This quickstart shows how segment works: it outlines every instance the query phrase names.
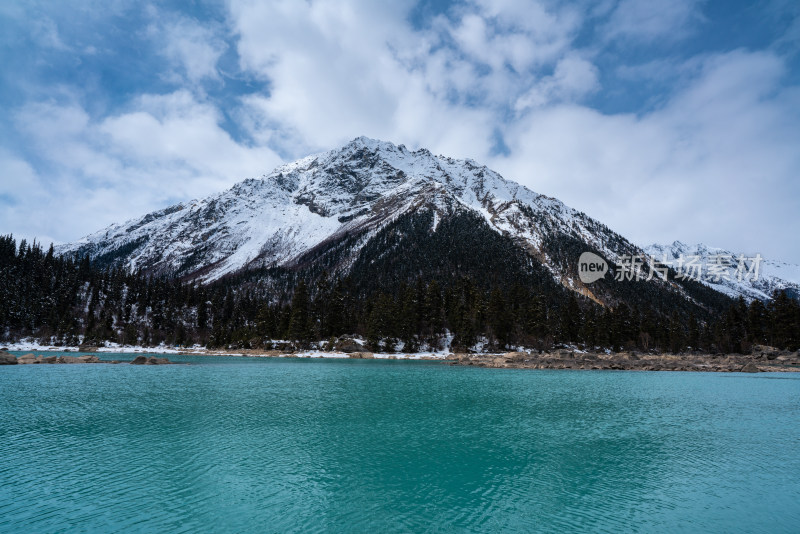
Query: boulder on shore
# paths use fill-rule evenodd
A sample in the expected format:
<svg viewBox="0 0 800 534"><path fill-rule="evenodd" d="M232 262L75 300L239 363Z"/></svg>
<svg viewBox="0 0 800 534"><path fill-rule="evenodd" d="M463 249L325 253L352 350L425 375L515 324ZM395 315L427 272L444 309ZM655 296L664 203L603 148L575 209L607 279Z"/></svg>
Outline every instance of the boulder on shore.
<svg viewBox="0 0 800 534"><path fill-rule="evenodd" d="M529 354L522 352L508 352L503 355L503 358L505 358L505 363L511 363L522 362L529 357Z"/></svg>
<svg viewBox="0 0 800 534"><path fill-rule="evenodd" d="M14 365L18 363L17 359L14 355L2 352L0 352L0 365Z"/></svg>
<svg viewBox="0 0 800 534"><path fill-rule="evenodd" d="M142 355L135 357L130 363L133 365L156 365L171 364L172 362L166 358L147 357Z"/></svg>
<svg viewBox="0 0 800 534"><path fill-rule="evenodd" d="M31 353L20 356L17 360L17 364L33 364L38 363L36 360L36 356L32 353Z"/></svg>
<svg viewBox="0 0 800 534"><path fill-rule="evenodd" d="M752 362L749 362L743 366L740 370L740 372L747 373L756 373L760 372L759 368Z"/></svg>
<svg viewBox="0 0 800 534"><path fill-rule="evenodd" d="M374 359L374 354L370 352L365 351L363 352L356 352L348 354L348 357L352 359Z"/></svg>
<svg viewBox="0 0 800 534"><path fill-rule="evenodd" d="M335 351L347 353L368 352L368 350L351 338L344 337L337 340L334 345L333 350Z"/></svg>

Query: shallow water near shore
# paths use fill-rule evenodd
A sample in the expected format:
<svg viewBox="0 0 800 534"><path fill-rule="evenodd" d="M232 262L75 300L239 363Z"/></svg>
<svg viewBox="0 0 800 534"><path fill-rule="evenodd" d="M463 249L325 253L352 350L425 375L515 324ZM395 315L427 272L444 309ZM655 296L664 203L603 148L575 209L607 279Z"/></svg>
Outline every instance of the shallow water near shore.
<svg viewBox="0 0 800 534"><path fill-rule="evenodd" d="M508 370L445 366L435 362L250 358L167 355L173 361L192 363L184 366L70 365L0 367L0 442L3 446L0 480L0 532L389 532L588 531L595 532L658 531L793 532L800 523L800 381L796 373L744 374ZM103 359L131 360L135 355L97 354Z"/></svg>

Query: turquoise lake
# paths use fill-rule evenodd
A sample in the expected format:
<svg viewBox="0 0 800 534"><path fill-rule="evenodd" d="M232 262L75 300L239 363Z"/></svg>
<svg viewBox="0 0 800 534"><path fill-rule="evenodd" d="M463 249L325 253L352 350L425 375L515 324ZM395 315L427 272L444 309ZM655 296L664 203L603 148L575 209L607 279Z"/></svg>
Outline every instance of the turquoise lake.
<svg viewBox="0 0 800 534"><path fill-rule="evenodd" d="M170 366L89 365L0 366L0 532L778 532L800 532L800 374L745 374L500 370L450 366L430 362L237 358L167 356L192 365ZM104 359L132 359L132 355L102 355Z"/></svg>

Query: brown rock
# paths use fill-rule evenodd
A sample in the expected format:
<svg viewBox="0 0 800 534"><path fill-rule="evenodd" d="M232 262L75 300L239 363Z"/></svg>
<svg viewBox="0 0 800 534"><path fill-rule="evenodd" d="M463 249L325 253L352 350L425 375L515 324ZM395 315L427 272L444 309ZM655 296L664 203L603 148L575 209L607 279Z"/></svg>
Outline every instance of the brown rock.
<svg viewBox="0 0 800 534"><path fill-rule="evenodd" d="M752 362L749 362L740 369L740 372L747 373L756 373L760 372L759 368Z"/></svg>
<svg viewBox="0 0 800 534"><path fill-rule="evenodd" d="M363 352L356 352L350 353L349 352L348 357L352 359L374 359L374 354L370 352L365 351Z"/></svg>
<svg viewBox="0 0 800 534"><path fill-rule="evenodd" d="M528 356L528 354L524 352L510 352L503 355L506 362L510 363L517 362L521 362L525 360Z"/></svg>
<svg viewBox="0 0 800 534"><path fill-rule="evenodd" d="M18 360L14 355L2 352L0 352L0 365L13 365L18 364Z"/></svg>
<svg viewBox="0 0 800 534"><path fill-rule="evenodd" d="M98 357L94 355L86 355L82 356L79 356L78 359L81 363L99 363L100 361Z"/></svg>
<svg viewBox="0 0 800 534"><path fill-rule="evenodd" d="M334 350L341 352L348 353L369 352L363 346L357 343L353 338L339 338L334 345Z"/></svg>
<svg viewBox="0 0 800 534"><path fill-rule="evenodd" d="M57 358L57 363L62 364L71 364L84 363L78 357L70 356L61 356Z"/></svg>
<svg viewBox="0 0 800 534"><path fill-rule="evenodd" d="M33 364L37 363L35 355L31 353L20 356L17 360L17 364Z"/></svg>
<svg viewBox="0 0 800 534"><path fill-rule="evenodd" d="M146 356L144 356L140 355L135 358L131 362L132 365L143 365L147 363L148 359Z"/></svg>

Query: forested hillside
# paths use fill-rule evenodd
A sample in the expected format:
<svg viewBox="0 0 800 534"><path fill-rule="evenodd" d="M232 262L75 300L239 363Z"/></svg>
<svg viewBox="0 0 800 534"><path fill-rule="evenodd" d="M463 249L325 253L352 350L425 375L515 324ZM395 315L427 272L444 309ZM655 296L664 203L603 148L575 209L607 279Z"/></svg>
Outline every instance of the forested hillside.
<svg viewBox="0 0 800 534"><path fill-rule="evenodd" d="M468 268L459 269L458 254L448 255L454 265L443 264L428 243L418 253L442 270L410 269L405 261L395 270L391 262L354 265L351 276L333 279L326 274L280 268L256 270L226 277L207 285L197 285L170 278L143 276L116 268L99 268L86 257L79 260L55 255L52 247L46 252L36 243L16 243L12 236L0 237L0 334L6 343L27 337L58 345L97 344L108 341L134 345L201 345L269 349L275 341L300 348L343 335L362 335L373 350L408 352L442 347L452 335L451 350L502 350L516 346L545 349L559 342L606 348L673 351L688 350L746 352L752 344L765 344L793 350L800 348L800 304L784 294L777 294L769 303L733 301L726 308L703 317L655 306L642 307L621 302L615 307L603 307L554 283L538 266L520 255L518 264L498 261L493 251L470 249L494 276L485 277ZM391 246L392 235L385 235L385 246ZM443 228L438 238L447 239L447 228Z"/></svg>

